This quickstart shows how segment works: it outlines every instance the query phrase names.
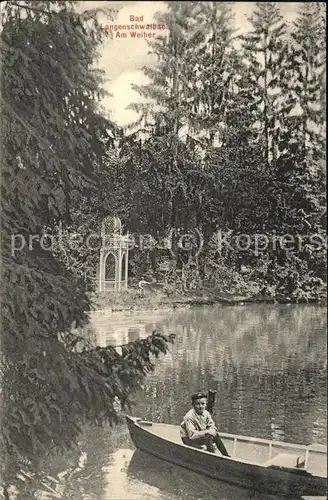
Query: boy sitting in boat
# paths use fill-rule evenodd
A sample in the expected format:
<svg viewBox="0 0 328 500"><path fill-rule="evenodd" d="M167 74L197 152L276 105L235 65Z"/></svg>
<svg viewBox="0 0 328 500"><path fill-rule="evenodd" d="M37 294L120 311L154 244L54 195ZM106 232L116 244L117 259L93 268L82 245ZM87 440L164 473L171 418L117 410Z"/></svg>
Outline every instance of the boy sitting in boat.
<svg viewBox="0 0 328 500"><path fill-rule="evenodd" d="M210 413L206 410L207 400L207 395L201 392L192 395L191 398L193 408L186 413L180 426L180 435L183 442L186 445L201 449L205 445L208 452L216 453L218 449L222 455L229 457L229 455L220 437L212 417Z"/></svg>

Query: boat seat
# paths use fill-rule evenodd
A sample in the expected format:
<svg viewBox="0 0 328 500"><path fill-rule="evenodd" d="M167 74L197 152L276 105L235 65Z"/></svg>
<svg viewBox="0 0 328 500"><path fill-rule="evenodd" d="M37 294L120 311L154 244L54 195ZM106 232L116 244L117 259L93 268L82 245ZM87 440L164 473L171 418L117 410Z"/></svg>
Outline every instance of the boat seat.
<svg viewBox="0 0 328 500"><path fill-rule="evenodd" d="M293 468L304 468L305 462L305 457L294 454L285 453L281 453L267 461L265 463L266 466L275 466Z"/></svg>

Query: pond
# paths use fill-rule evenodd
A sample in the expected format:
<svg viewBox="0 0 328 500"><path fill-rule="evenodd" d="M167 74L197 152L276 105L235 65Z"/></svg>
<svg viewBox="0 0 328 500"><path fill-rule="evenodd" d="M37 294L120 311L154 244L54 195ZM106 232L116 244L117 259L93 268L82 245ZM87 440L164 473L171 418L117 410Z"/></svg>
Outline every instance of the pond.
<svg viewBox="0 0 328 500"><path fill-rule="evenodd" d="M131 413L152 420L178 424L189 407L190 393L201 390L216 389L215 418L220 431L306 444L327 442L327 365L326 340L327 318L325 309L316 306L251 305L247 306L219 306L172 310L126 313L94 312L91 324L93 341L100 346L123 344L148 335L154 330L176 334L177 338L169 353L157 361L155 370L145 381L143 390L134 396L135 405ZM138 500L231 499L248 498L247 492L220 484L135 451L125 425L121 424L113 429L87 428L81 437L78 467L73 453L59 457L52 464L51 476L60 480L55 488L60 498L92 500ZM43 498L56 498L48 495ZM259 495L255 499L265 498Z"/></svg>

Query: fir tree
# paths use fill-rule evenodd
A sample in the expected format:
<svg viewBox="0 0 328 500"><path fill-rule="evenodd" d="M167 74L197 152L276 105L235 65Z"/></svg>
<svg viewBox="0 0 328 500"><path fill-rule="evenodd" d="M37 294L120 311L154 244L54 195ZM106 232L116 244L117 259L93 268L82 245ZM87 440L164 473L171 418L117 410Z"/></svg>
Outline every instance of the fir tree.
<svg viewBox="0 0 328 500"><path fill-rule="evenodd" d="M325 57L324 36L325 29L322 20L322 5L313 3L303 5L294 24L292 34L292 55L288 69L289 80L288 95L292 107L284 119L284 127L279 145L280 154L273 182L271 219L273 227L282 233L293 235L297 238L301 234L301 240L294 251L280 251L277 260L289 277L294 276L290 280L290 290L301 297L305 297L315 290L322 288L325 277L325 216L326 212L325 193L325 146L323 132L325 125L325 111L323 107L324 87L324 61Z"/></svg>
<svg viewBox="0 0 328 500"><path fill-rule="evenodd" d="M235 32L233 25L234 20L231 7L228 3L208 2L199 2L199 10L195 15L199 33L198 40L198 45L194 47L188 65L193 71L188 75L190 94L188 101L190 105L190 124L191 134L201 132L200 138L204 137L204 148L213 147L216 139L225 127L225 112L235 73L236 52L233 46L233 36Z"/></svg>
<svg viewBox="0 0 328 500"><path fill-rule="evenodd" d="M288 43L286 37L286 25L275 2L257 2L255 11L249 20L253 28L252 32L242 37L246 63L245 74L241 82L242 93L247 93L249 110L253 115L253 126L257 131L258 141L262 143L264 166L272 171L277 157L277 144L279 140L279 133L281 126L281 116L288 111L290 104L285 101L285 92L287 88L287 79L286 66L288 59Z"/></svg>
<svg viewBox="0 0 328 500"><path fill-rule="evenodd" d="M324 148L324 138L325 108L324 104L325 88L325 25L322 18L323 4L313 2L303 5L295 22L293 31L291 35L293 40L293 54L291 68L292 80L290 86L295 101L294 116L299 117L295 121L293 129L297 129L300 135L296 138L300 143L304 157L311 156L314 161L323 158Z"/></svg>
<svg viewBox="0 0 328 500"><path fill-rule="evenodd" d="M190 65L188 60L199 35L195 25L194 14L197 7L197 2L168 2L168 11L158 18L167 25L169 33L167 37L159 37L150 44L150 49L157 59L156 68L144 68L145 73L149 78L151 83L147 85L134 87L147 101L141 104L131 104L131 108L140 114L140 122L135 124L137 131L129 136L128 141L139 138L141 133L146 140L139 146L136 142L133 152L134 159L127 162L137 162L140 166L134 165L136 172L142 169L142 179L148 176L149 182L158 191L154 197L155 202L152 206L157 205L158 196L161 198L162 214L158 219L163 221L162 227L157 229L164 232L171 227L177 228L190 222L187 214L190 184L187 178L188 167L193 161L193 153L184 143L183 135L188 128L188 110L190 106L188 102L189 75Z"/></svg>

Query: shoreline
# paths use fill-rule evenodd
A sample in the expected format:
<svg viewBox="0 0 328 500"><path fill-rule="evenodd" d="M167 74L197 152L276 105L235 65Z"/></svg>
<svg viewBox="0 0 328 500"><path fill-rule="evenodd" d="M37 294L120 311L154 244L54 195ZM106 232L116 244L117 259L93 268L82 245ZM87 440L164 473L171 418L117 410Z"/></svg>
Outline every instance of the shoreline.
<svg viewBox="0 0 328 500"><path fill-rule="evenodd" d="M327 302L322 300L314 299L307 301L306 300L295 302L286 297L253 297L230 295L225 295L213 292L207 292L202 294L192 293L188 293L184 294L179 297L168 297L164 294L152 293L148 291L143 298L138 297L135 289L130 289L120 292L105 292L93 294L91 298L95 309L90 309L92 313L108 311L109 312L121 312L153 310L173 310L178 308L189 307L211 306L215 305L230 306L236 305L240 306L268 304L277 305L301 305L326 306Z"/></svg>

